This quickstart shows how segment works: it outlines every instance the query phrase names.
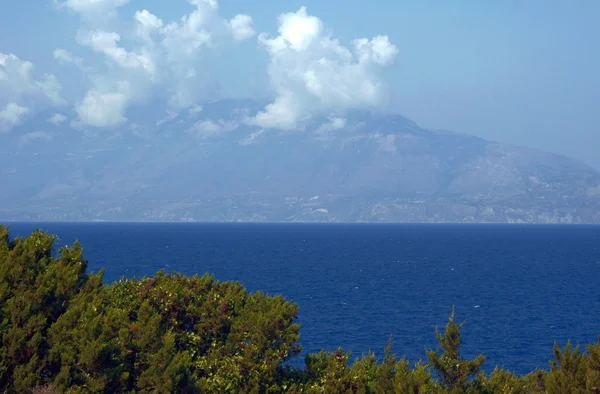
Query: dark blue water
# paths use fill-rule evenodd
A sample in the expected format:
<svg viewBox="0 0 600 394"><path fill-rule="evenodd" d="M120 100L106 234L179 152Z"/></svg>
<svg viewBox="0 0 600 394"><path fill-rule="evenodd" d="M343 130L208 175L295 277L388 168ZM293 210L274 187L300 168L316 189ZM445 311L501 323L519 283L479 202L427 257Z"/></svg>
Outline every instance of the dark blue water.
<svg viewBox="0 0 600 394"><path fill-rule="evenodd" d="M487 356L487 371L496 365L503 365L518 373L526 373L538 367L547 368L554 340L563 346L569 338L576 343L595 342L600 331L600 226L578 226L388 225L236 224L41 224L22 223L10 225L13 235L25 236L34 228L41 227L61 236L61 245L80 239L93 272L104 267L106 281L113 281L121 277L151 275L162 268L187 274L210 272L221 280L239 280L249 289L282 294L300 305L301 343L306 351L333 350L341 346L357 355L372 350L381 355L389 336L393 335L394 351L414 361L424 358L424 347L435 348L435 326L444 326L454 303L458 320L466 320L463 332L463 349L466 357L482 352Z"/></svg>

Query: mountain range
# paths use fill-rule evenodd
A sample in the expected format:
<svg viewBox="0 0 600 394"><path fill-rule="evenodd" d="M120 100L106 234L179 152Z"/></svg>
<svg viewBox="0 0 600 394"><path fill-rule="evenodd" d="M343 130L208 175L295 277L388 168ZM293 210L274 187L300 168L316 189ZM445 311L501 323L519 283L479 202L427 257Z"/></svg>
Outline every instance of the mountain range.
<svg viewBox="0 0 600 394"><path fill-rule="evenodd" d="M298 130L262 130L247 121L264 103L247 100L219 100L180 113L160 111L161 103L144 105L129 111L127 123L110 131L86 129L67 120L72 114L56 117L52 111L43 112L7 133L0 134L0 221L218 221L421 222L451 223L480 222L507 223L600 223L600 172L574 159L529 148L488 141L477 137L445 131L423 129L403 116L369 111L351 111L337 117L316 117L306 120Z"/></svg>

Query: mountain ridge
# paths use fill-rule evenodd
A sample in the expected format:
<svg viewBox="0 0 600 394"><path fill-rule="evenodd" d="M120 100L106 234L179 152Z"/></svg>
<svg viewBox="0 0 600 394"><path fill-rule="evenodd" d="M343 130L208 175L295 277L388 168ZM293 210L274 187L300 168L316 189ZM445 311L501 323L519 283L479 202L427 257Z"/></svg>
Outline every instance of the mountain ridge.
<svg viewBox="0 0 600 394"><path fill-rule="evenodd" d="M300 130L263 130L246 122L247 117L261 108L261 104L250 100L222 100L211 102L186 113L164 115L148 106L133 111L130 122L110 132L90 130L73 130L66 125L51 125L52 133L45 139L22 142L27 132L48 129L47 114L43 114L0 138L15 146L15 150L0 149L0 180L7 188L0 198L0 220L123 221L292 221L342 222L531 223L600 223L600 173L585 163L561 155L486 140L462 133L424 129L403 116L361 110L328 117L320 116L306 121Z"/></svg>

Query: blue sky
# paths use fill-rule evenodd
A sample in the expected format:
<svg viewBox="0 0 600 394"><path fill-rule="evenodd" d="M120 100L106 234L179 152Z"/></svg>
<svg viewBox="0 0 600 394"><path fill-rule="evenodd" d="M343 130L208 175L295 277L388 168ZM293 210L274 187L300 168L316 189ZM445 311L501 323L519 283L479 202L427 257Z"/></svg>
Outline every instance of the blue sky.
<svg viewBox="0 0 600 394"><path fill-rule="evenodd" d="M21 0L3 2L0 14L0 54L11 55L14 68L30 62L34 68L26 71L23 85L0 83L0 109L6 124L15 124L45 107L54 106L62 113L74 108L75 118L69 125L85 124L107 130L127 120L127 109L153 97L165 97L172 109L192 107L199 101L214 97L261 97L273 103L254 118L261 127L291 127L323 108L336 112L359 107L382 108L405 115L425 127L459 131L487 138L567 154L600 168L599 146L600 102L600 2L591 0L567 1L383 1L361 2L354 0L301 1L181 0ZM147 9L145 24L160 19L160 26L146 25L148 37L140 29L142 19L133 17ZM195 11L198 22L191 31L179 18L188 14L188 23ZM359 53L355 40L365 38ZM178 23L170 31L166 26L173 21ZM211 37L204 41L203 31Z"/></svg>

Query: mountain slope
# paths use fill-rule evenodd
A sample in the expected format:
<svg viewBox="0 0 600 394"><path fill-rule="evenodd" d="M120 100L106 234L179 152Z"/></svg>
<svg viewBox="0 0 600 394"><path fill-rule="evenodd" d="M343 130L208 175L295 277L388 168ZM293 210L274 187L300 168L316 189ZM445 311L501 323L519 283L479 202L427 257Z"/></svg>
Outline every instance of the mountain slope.
<svg viewBox="0 0 600 394"><path fill-rule="evenodd" d="M261 104L248 101L220 101L206 104L201 111L161 117L151 106L138 109L135 127L127 126L109 133L75 131L66 126L52 126L52 138L23 139L27 132L48 129L46 113L6 135L0 135L0 185L0 220L126 220L263 221L347 221L600 223L600 174L586 165L565 157L531 149L486 141L472 136L423 129L404 117L360 111L349 113L345 119L314 119L297 131L260 130L243 122L245 114L254 113Z"/></svg>

